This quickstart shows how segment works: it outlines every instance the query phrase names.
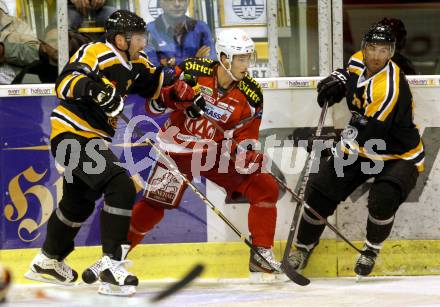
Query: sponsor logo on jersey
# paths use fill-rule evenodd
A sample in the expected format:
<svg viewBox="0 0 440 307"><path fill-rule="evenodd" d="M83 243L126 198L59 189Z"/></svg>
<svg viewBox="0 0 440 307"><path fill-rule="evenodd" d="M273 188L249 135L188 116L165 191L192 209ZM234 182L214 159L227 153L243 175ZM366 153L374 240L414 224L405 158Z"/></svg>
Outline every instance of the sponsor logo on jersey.
<svg viewBox="0 0 440 307"><path fill-rule="evenodd" d="M209 95L202 93L203 97L204 98L206 102L208 102L212 104L215 104L215 98Z"/></svg>
<svg viewBox="0 0 440 307"><path fill-rule="evenodd" d="M208 140L212 140L215 134L216 130L216 128L207 120L202 117L198 119L187 118L184 125L188 132L194 136L200 137L202 139Z"/></svg>
<svg viewBox="0 0 440 307"><path fill-rule="evenodd" d="M206 104L206 108L205 113L210 117L218 121L225 123L228 121L232 113L229 111L214 105L210 104Z"/></svg>
<svg viewBox="0 0 440 307"><path fill-rule="evenodd" d="M253 102L254 104L258 104L262 102L261 99L256 91L250 86L242 80L241 80L238 85L238 87L241 91L241 92L245 94L249 101ZM253 80L250 81L255 85L257 85L257 88L261 88L260 84L255 82L252 82Z"/></svg>
<svg viewBox="0 0 440 307"><path fill-rule="evenodd" d="M206 75L212 75L213 71L213 69L208 66L199 64L195 61L186 61L184 64L185 67L184 68L185 71L195 71L200 72ZM206 61L205 60L207 59L198 59L198 62L201 62L212 63L212 60Z"/></svg>
<svg viewBox="0 0 440 307"><path fill-rule="evenodd" d="M228 104L227 104L223 102L218 102L217 106L225 110L229 109L228 108Z"/></svg>
<svg viewBox="0 0 440 307"><path fill-rule="evenodd" d="M213 95L213 91L210 87L202 86L201 84L200 88L202 93L204 93L204 94L212 96Z"/></svg>
<svg viewBox="0 0 440 307"><path fill-rule="evenodd" d="M241 18L245 20L252 20L256 19L262 15L265 9L265 1L263 0L233 0L232 5L233 10L236 15Z"/></svg>

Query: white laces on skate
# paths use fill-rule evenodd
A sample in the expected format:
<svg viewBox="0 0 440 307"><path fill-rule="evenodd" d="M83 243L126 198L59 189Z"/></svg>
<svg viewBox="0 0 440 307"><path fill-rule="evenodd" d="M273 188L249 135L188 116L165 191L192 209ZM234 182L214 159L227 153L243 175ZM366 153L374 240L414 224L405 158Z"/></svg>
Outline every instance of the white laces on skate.
<svg viewBox="0 0 440 307"><path fill-rule="evenodd" d="M125 269L133 263L129 260L124 260L126 259L120 261L112 259L105 255L101 260L102 264L101 284L98 290L98 293L106 295L128 296L133 295L136 291L136 287L138 282L136 277ZM130 277L131 276L136 279L136 284L125 284ZM108 274L105 278L102 274Z"/></svg>
<svg viewBox="0 0 440 307"><path fill-rule="evenodd" d="M357 261L357 264L369 266L371 266L375 264L375 255L374 257L370 257L365 255L360 255L360 256Z"/></svg>
<svg viewBox="0 0 440 307"><path fill-rule="evenodd" d="M97 276L99 276L99 274L101 271L103 266L102 265L101 259L98 260L91 266L88 268L93 271L93 273Z"/></svg>
<svg viewBox="0 0 440 307"><path fill-rule="evenodd" d="M45 259L41 258L37 260L40 260L35 262L35 263L44 269L52 269L62 276L68 279L72 279L73 278L72 269L63 261L58 261L55 259L50 259L43 255Z"/></svg>
<svg viewBox="0 0 440 307"><path fill-rule="evenodd" d="M301 249L296 249L289 257L289 263L296 269L303 269L303 267L309 255L309 252Z"/></svg>
<svg viewBox="0 0 440 307"><path fill-rule="evenodd" d="M267 260L271 266L271 267L263 260L261 258L258 254L254 254L253 257L254 258L252 262L260 267L264 269L272 270L275 269L275 272L272 273L282 273L281 267L281 263L276 260L272 249L268 249L261 247L257 247L258 252Z"/></svg>
<svg viewBox="0 0 440 307"><path fill-rule="evenodd" d="M120 261L112 259L107 256L104 256L101 260L102 264L101 271L108 269L111 271L115 279L121 286L124 285L124 281L127 276L131 275L132 274L128 272L126 268L128 268L132 266L132 261L125 259Z"/></svg>
<svg viewBox="0 0 440 307"><path fill-rule="evenodd" d="M77 273L63 261L59 261L55 259L48 258L48 257L41 253L36 256L32 262L31 267L29 271L25 273L25 277L33 280L66 285L70 285L74 283L77 277Z"/></svg>
<svg viewBox="0 0 440 307"><path fill-rule="evenodd" d="M110 268L110 269L115 277L115 278L119 283L121 286L124 285L124 280L128 275L132 275L125 269L132 266L132 261L128 260L119 261L111 259L113 266L114 267Z"/></svg>

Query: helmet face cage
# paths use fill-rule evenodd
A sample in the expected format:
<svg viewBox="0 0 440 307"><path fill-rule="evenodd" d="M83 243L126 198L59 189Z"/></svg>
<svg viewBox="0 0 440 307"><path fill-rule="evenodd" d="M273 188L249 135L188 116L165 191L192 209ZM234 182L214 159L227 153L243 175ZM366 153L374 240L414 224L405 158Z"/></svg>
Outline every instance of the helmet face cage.
<svg viewBox="0 0 440 307"><path fill-rule="evenodd" d="M373 25L364 36L361 45L361 49L365 49L369 45L373 45L377 44L382 45L389 45L391 58L394 54L396 45L396 38L393 32L389 26L378 23Z"/></svg>

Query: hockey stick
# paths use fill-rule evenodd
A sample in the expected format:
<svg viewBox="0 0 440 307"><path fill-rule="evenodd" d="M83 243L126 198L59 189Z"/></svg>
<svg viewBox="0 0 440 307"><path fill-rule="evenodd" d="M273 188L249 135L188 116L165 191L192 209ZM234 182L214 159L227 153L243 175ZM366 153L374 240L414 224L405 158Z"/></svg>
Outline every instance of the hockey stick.
<svg viewBox="0 0 440 307"><path fill-rule="evenodd" d="M170 171L181 178L193 191L207 206L229 226L244 242L250 249L264 261L267 265L273 269L275 269L267 259L259 252L257 248L253 246L246 236L240 232L238 228L233 224L230 221L203 193L194 185L192 183L184 174L180 172L174 164L151 140L147 138L145 141L146 143L151 145L156 152L165 162ZM284 272L288 278L299 285L304 286L309 284L310 280L306 278L294 270L290 268L284 271ZM119 116L129 125L129 119L122 112ZM140 130L136 127L134 127L134 131L138 134L142 134Z"/></svg>
<svg viewBox="0 0 440 307"><path fill-rule="evenodd" d="M150 300L153 304L154 303L158 302L171 295L183 288L187 285L202 273L204 269L204 265L198 264L180 280L170 286L157 294Z"/></svg>
<svg viewBox="0 0 440 307"><path fill-rule="evenodd" d="M295 234L296 229L299 219L299 215L301 211L304 201L304 193L306 188L310 173L311 168L315 158L315 152L312 146L312 150L307 159L305 163L305 168L303 178L300 187L298 191L298 195L303 201L297 201L291 225L290 227L286 244L282 260L282 266L284 267L289 264L288 260L293 241ZM328 108L328 102L326 101L322 108L320 116L316 130L315 135L317 137L321 136L322 130L325 120Z"/></svg>
<svg viewBox="0 0 440 307"><path fill-rule="evenodd" d="M281 187L288 191L297 202L301 202L305 208L306 208L317 218L327 226L338 236L350 246L358 252L362 254L364 253L362 251L351 243L346 237L331 224L316 211L305 202L302 197L301 197L295 192L291 189L278 177L268 170L266 170L268 174L272 176ZM221 127L214 121L210 118L206 114L196 103L191 106L205 119L209 122L217 129L224 134L225 130ZM231 139L234 144L238 147L241 147L235 139ZM231 155L231 159L234 160L234 159Z"/></svg>
<svg viewBox="0 0 440 307"><path fill-rule="evenodd" d="M123 297L96 295L96 293L90 294L86 293L80 294L74 291L64 290L59 288L53 289L46 289L40 290L35 293L36 298L41 299L58 299L64 301L70 301L83 306L95 306L99 305L112 306L119 306L123 305L127 306L148 306L157 303L181 290L189 284L203 272L204 266L200 264L197 264L181 279L173 283L162 290L151 298L141 297L135 297L122 301Z"/></svg>

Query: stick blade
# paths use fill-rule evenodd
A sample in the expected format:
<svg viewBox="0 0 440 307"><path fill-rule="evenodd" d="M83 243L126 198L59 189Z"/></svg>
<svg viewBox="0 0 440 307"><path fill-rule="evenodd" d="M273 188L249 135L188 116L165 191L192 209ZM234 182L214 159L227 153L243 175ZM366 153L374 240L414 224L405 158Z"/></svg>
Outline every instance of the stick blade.
<svg viewBox="0 0 440 307"><path fill-rule="evenodd" d="M281 265L282 270L283 270L287 277L295 283L301 286L306 286L310 284L310 280L304 276L299 273L288 264L286 265L284 261L283 261Z"/></svg>
<svg viewBox="0 0 440 307"><path fill-rule="evenodd" d="M182 289L190 283L202 273L204 269L204 267L202 264L198 264L192 268L190 272L185 275L184 277L167 288L154 296L150 301L153 303L160 301L169 296Z"/></svg>

